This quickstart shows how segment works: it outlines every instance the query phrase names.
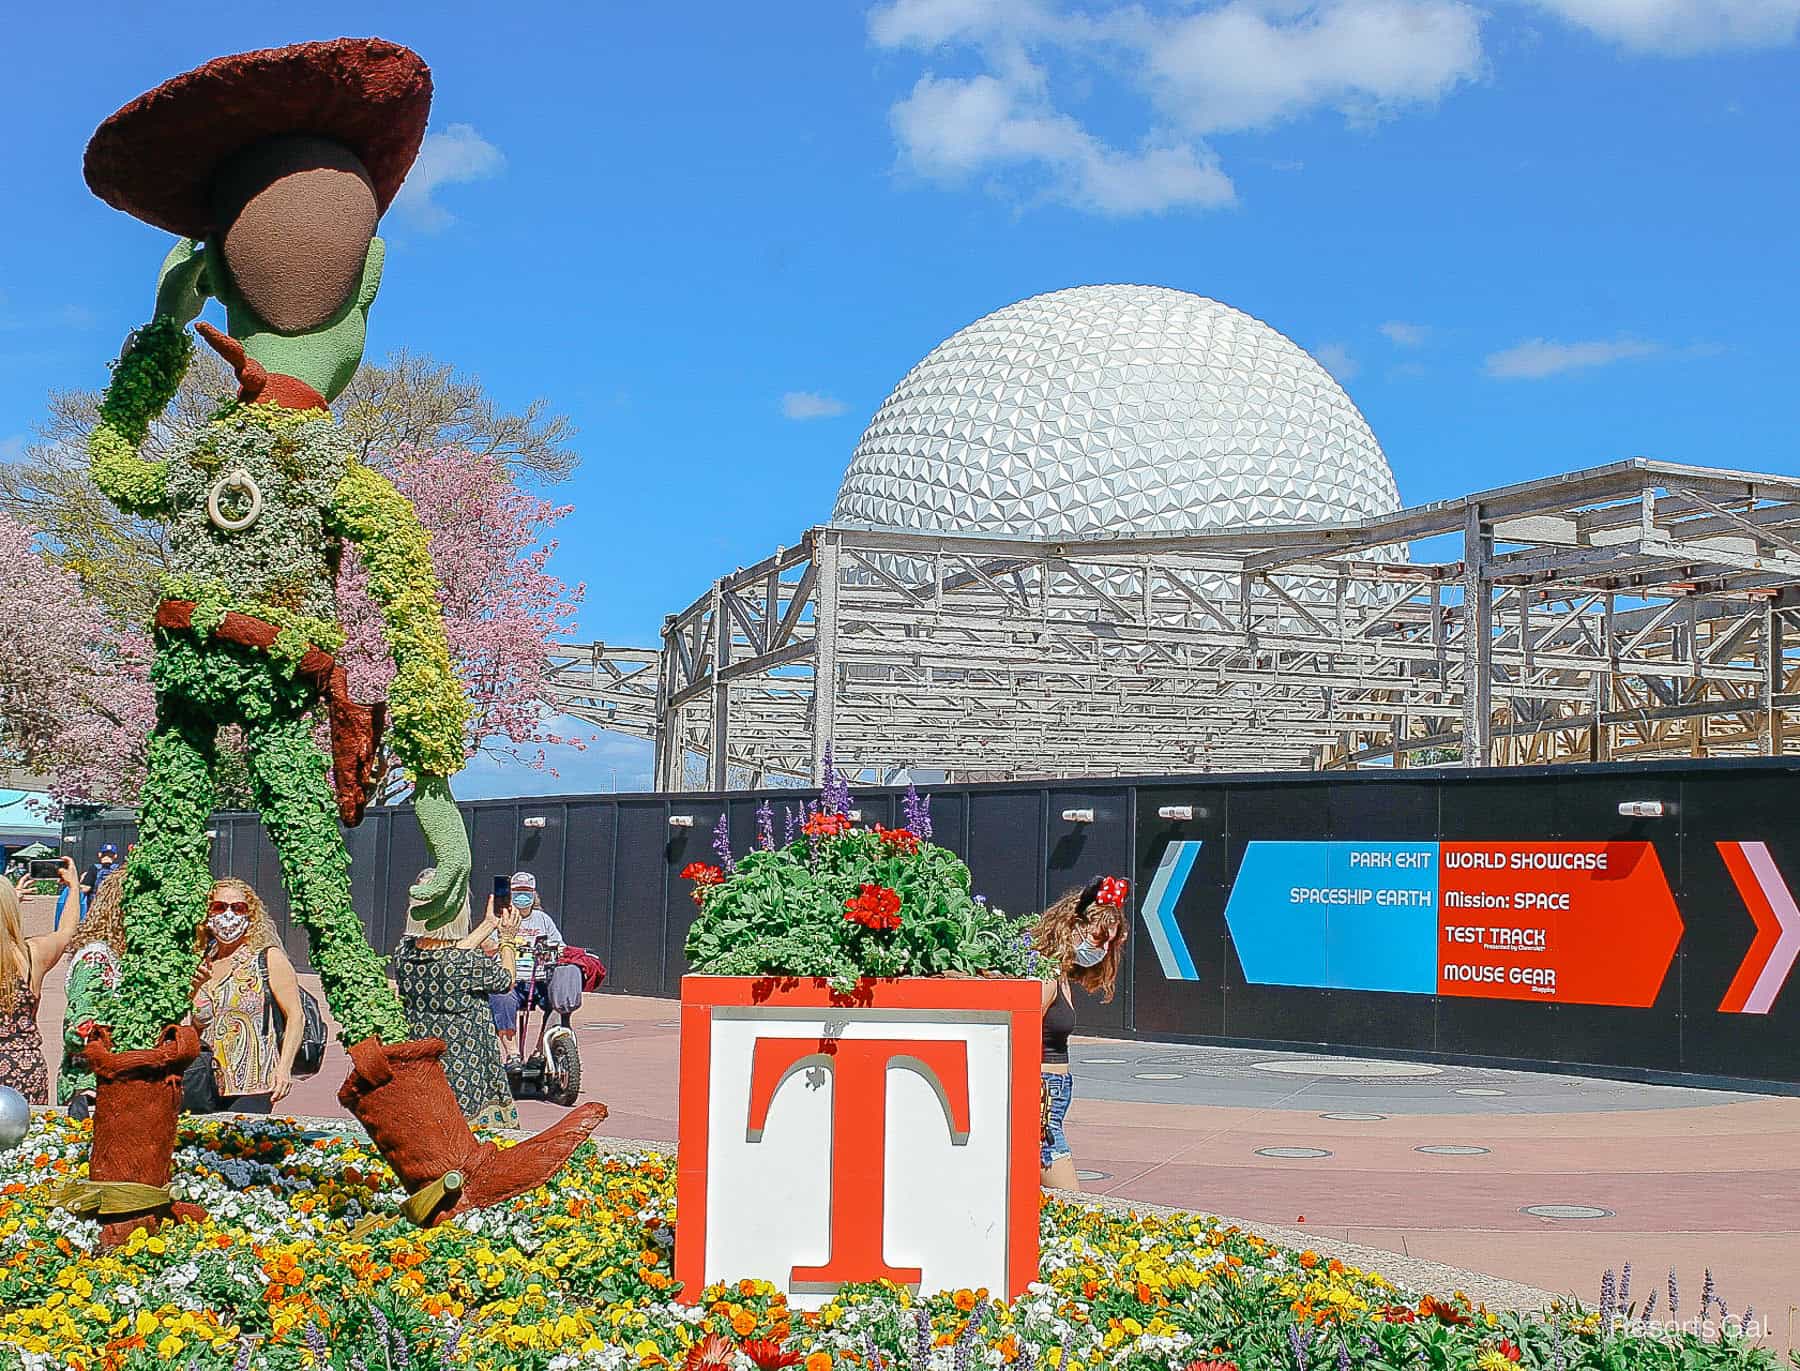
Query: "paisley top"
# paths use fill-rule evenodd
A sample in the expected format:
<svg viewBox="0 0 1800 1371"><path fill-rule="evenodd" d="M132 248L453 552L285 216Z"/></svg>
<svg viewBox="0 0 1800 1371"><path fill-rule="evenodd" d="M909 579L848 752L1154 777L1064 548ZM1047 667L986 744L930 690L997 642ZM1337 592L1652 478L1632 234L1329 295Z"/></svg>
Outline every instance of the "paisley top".
<svg viewBox="0 0 1800 1371"><path fill-rule="evenodd" d="M203 1040L212 1052L218 1093L225 1097L271 1094L280 1045L273 1032L265 1032L265 1006L269 995L256 954L241 949L229 959L223 979L200 989L195 998L195 1020L201 1027Z"/></svg>

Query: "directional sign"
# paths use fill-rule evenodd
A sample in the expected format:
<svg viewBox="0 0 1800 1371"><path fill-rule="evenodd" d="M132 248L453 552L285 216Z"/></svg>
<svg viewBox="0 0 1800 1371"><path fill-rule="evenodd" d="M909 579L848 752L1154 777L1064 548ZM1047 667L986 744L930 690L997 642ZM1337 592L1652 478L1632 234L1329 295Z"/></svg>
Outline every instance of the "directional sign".
<svg viewBox="0 0 1800 1371"><path fill-rule="evenodd" d="M1247 845L1224 915L1244 974L1253 984L1640 1007L1653 1005L1671 968L1684 926L1655 849L1649 842L1477 843L1252 842ZM1781 887L1786 902L1757 915L1768 948L1747 961L1745 1000L1755 1004L1765 980L1779 984L1800 954L1800 913ZM1153 939L1167 975L1191 979L1172 914L1191 855L1164 856L1150 899Z"/></svg>
<svg viewBox="0 0 1800 1371"><path fill-rule="evenodd" d="M1738 890L1757 925L1757 934L1719 1008L1720 1012L1766 1014L1785 983L1800 952L1800 910L1763 842L1720 842L1716 845Z"/></svg>

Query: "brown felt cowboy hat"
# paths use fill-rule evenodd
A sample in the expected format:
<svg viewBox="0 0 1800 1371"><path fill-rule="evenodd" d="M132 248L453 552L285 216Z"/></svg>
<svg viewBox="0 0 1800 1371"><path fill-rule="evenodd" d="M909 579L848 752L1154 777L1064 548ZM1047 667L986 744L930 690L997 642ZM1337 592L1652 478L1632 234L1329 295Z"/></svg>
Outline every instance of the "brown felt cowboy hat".
<svg viewBox="0 0 1800 1371"><path fill-rule="evenodd" d="M354 153L368 173L380 213L390 206L417 154L426 128L432 90L430 70L416 52L379 38L342 38L220 57L172 79L125 105L99 127L86 149L84 172L89 187L103 201L152 225L184 237L205 238L216 229L213 186L220 169L241 151L266 139L286 135L309 135L338 142Z"/></svg>

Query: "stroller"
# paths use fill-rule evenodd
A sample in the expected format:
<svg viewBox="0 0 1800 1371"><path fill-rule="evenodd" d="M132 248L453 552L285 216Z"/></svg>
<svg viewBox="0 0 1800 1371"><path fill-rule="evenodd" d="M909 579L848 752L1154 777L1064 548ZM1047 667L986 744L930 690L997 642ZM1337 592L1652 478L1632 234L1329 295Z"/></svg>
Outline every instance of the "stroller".
<svg viewBox="0 0 1800 1371"><path fill-rule="evenodd" d="M540 1098L565 1107L575 1104L581 1087L581 1067L577 1038L569 1023L571 1014L581 1005L584 986L581 966L556 959L555 947L540 937L532 943L533 975L528 1002L521 1008L518 1029L522 1056L506 1065L510 1091L515 1099ZM532 1042L531 1023L534 1008L539 1012L535 1044L528 1049L525 1045Z"/></svg>

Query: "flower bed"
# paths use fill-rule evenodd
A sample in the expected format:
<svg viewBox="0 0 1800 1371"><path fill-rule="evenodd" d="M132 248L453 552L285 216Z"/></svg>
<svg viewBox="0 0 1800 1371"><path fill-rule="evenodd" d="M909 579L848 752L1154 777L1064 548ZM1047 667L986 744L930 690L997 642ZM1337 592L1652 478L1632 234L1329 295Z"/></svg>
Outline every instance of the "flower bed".
<svg viewBox="0 0 1800 1371"><path fill-rule="evenodd" d="M1774 1358L1735 1339L1665 1343L1629 1334L1600 1337L1597 1315L1491 1316L1455 1294L1400 1292L1379 1278L1199 1217L1135 1217L1050 1201L1043 1208L1042 1281L1010 1306L969 1290L920 1301L893 1287L854 1287L815 1313L791 1312L770 1284L749 1281L709 1290L697 1305L676 1304L671 1265L674 1167L660 1154L605 1156L586 1146L552 1188L437 1230L418 1231L391 1215L400 1197L385 1166L357 1133L306 1132L282 1121L209 1123L181 1134L177 1184L213 1216L205 1225L175 1225L104 1256L92 1252L95 1227L50 1206L55 1187L81 1172L87 1127L60 1116L38 1116L25 1143L0 1157L0 1368L320 1368L379 1371L448 1366L511 1368L686 1368L690 1371L896 1371L1110 1367L1139 1371L1211 1363L1254 1371L1469 1367L1774 1368Z"/></svg>

